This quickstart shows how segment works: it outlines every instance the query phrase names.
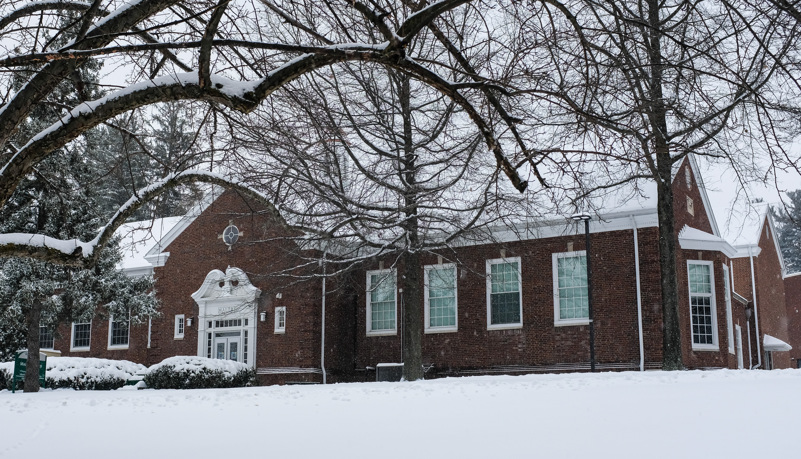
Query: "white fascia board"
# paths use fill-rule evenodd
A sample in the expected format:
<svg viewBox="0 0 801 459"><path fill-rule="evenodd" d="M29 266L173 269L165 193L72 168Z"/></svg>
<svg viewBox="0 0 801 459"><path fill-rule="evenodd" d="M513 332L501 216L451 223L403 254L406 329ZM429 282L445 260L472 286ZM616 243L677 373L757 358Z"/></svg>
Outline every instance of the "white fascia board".
<svg viewBox="0 0 801 459"><path fill-rule="evenodd" d="M730 258L734 258L739 252L726 241L716 236L688 226L686 226L679 232L679 242L681 249L690 250L716 251L722 253Z"/></svg>
<svg viewBox="0 0 801 459"><path fill-rule="evenodd" d="M155 267L162 267L166 262L170 252L161 252L166 249L191 223L222 194L223 190L217 190L217 187L213 187L211 191L203 198L199 204L186 215L158 241L154 245L143 257Z"/></svg>
<svg viewBox="0 0 801 459"><path fill-rule="evenodd" d="M701 174L694 154L691 153L687 155L687 159L699 190L704 207L714 235L720 237L721 234L714 215L706 190L703 178ZM672 172L673 176L671 182L675 181L679 168L674 167ZM682 163L678 163L679 166Z"/></svg>
<svg viewBox="0 0 801 459"><path fill-rule="evenodd" d="M729 258L746 258L750 256L758 256L761 252L762 249L756 244L749 244L747 245L741 245L733 246L737 253L734 255Z"/></svg>
<svg viewBox="0 0 801 459"><path fill-rule="evenodd" d="M140 267L123 269L124 274L129 277L142 277L152 275L154 272L152 266L146 266Z"/></svg>
<svg viewBox="0 0 801 459"><path fill-rule="evenodd" d="M502 242L510 242L567 236L584 233L583 223L571 220L569 215L564 218L518 225L511 227L497 227L490 230L490 234L485 242L472 240L454 244L456 246L468 246ZM641 210L601 215L594 215L589 225L590 233L600 233L614 231L633 230L635 226L639 229L658 226L658 215L656 209L645 209Z"/></svg>
<svg viewBox="0 0 801 459"><path fill-rule="evenodd" d="M772 216L770 212L766 210L764 219L767 223L772 241L779 260L782 277L786 277L786 265L782 253L781 247L779 241L777 237L777 233L774 221ZM760 233L761 236L761 230Z"/></svg>

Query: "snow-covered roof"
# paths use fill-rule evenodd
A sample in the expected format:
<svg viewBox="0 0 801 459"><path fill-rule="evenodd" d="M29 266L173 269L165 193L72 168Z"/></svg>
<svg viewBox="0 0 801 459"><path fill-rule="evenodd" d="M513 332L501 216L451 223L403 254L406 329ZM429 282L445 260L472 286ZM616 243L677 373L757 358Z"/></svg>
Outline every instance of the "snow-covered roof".
<svg viewBox="0 0 801 459"><path fill-rule="evenodd" d="M727 241L720 237L686 225L679 231L679 241L681 249L694 250L714 250L723 253L729 257L734 257L737 253L736 249L730 245Z"/></svg>
<svg viewBox="0 0 801 459"><path fill-rule="evenodd" d="M779 339L765 333L763 340L763 347L765 351L788 351L792 350L792 346L785 342Z"/></svg>
<svg viewBox="0 0 801 459"><path fill-rule="evenodd" d="M146 253L150 250L177 224L184 218L179 216L127 223L123 224L115 233L121 238L121 252L123 257L118 267L131 276L146 275L152 273L153 266L145 258Z"/></svg>

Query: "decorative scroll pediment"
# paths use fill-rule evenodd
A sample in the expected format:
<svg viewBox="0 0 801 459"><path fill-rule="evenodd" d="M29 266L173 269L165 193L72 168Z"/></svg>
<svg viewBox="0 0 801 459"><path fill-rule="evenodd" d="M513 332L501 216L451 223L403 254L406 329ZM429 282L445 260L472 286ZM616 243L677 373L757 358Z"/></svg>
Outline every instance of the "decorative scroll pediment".
<svg viewBox="0 0 801 459"><path fill-rule="evenodd" d="M216 269L209 272L199 290L190 295L198 303L210 300L221 299L239 299L245 302L251 302L260 296L261 290L252 285L244 271L238 268L228 267L225 273Z"/></svg>

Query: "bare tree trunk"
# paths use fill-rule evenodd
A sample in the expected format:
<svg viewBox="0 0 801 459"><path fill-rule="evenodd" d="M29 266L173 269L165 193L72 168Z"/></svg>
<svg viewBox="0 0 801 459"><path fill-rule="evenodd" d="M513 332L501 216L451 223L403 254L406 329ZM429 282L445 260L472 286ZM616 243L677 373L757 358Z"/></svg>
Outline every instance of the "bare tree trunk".
<svg viewBox="0 0 801 459"><path fill-rule="evenodd" d="M405 184L404 209L405 219L402 225L407 236L407 247L403 255L403 285L405 301L403 315L404 322L403 331L404 378L409 381L423 379L421 343L423 318L423 302L420 288L419 231L419 222L417 216L418 199L416 181L417 165L413 142L410 78L406 75L398 74L400 80L399 95L404 133L404 155L401 161Z"/></svg>
<svg viewBox="0 0 801 459"><path fill-rule="evenodd" d="M663 310L663 370L679 370L683 368L681 349L681 333L678 317L678 301L676 255L675 218L673 206L672 177L672 161L667 137L667 113L663 93L663 60L661 47L662 29L659 0L648 0L650 33L649 42L649 59L652 67L650 86L651 109L650 120L654 136L653 146L656 159L658 196L657 203L659 226L659 238L661 281L661 291Z"/></svg>
<svg viewBox="0 0 801 459"><path fill-rule="evenodd" d="M39 375L38 377L40 363L39 356L40 349L39 344L40 322L42 306L40 301L37 300L32 303L31 307L26 316L27 340L27 347L28 353L27 368L24 383L24 392L38 392L40 388Z"/></svg>
<svg viewBox="0 0 801 459"><path fill-rule="evenodd" d="M672 163L667 152L657 154L659 171L658 188L658 203L660 268L661 274L661 292L663 311L663 370L679 370L683 369L681 345L681 330L679 322L678 309L679 305L677 283L675 220L673 205L672 178Z"/></svg>

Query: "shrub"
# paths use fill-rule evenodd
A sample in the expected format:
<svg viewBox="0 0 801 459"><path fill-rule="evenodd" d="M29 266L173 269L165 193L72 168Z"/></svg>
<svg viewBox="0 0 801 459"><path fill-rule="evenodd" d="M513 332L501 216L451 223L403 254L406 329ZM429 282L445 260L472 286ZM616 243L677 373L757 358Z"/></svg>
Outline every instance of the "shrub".
<svg viewBox="0 0 801 459"><path fill-rule="evenodd" d="M186 389L243 387L255 384L255 370L249 366L241 363L230 361L191 356L179 356L166 359L150 368L144 378L144 382L148 387L156 389Z"/></svg>
<svg viewBox="0 0 801 459"><path fill-rule="evenodd" d="M117 389L125 385L126 381L133 378L137 374L145 371L147 367L129 361L92 358L60 357L52 357L47 359L45 382L46 388L56 389L63 388L69 388L77 390L110 390ZM6 389L11 389L11 380L13 376L13 362L0 363L0 381Z"/></svg>

